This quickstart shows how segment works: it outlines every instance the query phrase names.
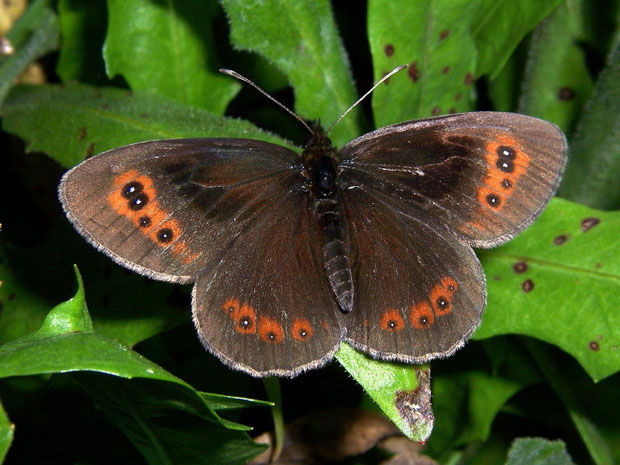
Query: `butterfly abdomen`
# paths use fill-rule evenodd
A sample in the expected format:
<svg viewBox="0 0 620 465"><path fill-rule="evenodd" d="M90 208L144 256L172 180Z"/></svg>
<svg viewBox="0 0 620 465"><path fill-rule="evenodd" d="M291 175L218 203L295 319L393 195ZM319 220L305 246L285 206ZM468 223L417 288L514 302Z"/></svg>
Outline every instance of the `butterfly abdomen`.
<svg viewBox="0 0 620 465"><path fill-rule="evenodd" d="M320 129L315 127L317 132L306 146L303 156L306 177L309 183L309 191L314 198L318 226L323 236L323 244L322 251L324 267L327 275L330 287L342 312L352 311L354 293L352 273L348 255L348 250L344 238L344 227L341 204L336 181L336 152L330 141Z"/></svg>

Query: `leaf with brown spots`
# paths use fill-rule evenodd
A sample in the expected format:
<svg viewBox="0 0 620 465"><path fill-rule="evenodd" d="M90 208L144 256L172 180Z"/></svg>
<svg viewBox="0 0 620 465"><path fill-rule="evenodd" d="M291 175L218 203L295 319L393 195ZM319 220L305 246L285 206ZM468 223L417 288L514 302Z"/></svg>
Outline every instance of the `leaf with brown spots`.
<svg viewBox="0 0 620 465"><path fill-rule="evenodd" d="M481 339L502 334L524 334L556 345L576 358L594 380L598 381L620 370L620 315L617 310L620 303L620 247L617 237L620 226L620 212L602 212L556 198L531 228L509 243L499 248L481 253L480 257L487 276L501 275L501 281L489 280L489 301L481 325L473 338ZM588 225L596 223L589 218L596 218L599 222L590 229L583 227L583 220ZM598 345L598 350L592 350L592 340Z"/></svg>

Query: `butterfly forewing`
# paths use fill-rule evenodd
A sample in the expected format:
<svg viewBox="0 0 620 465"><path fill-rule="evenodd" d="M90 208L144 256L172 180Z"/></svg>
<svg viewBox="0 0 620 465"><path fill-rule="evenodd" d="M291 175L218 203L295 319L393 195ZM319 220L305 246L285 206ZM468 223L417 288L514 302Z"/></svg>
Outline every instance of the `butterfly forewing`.
<svg viewBox="0 0 620 465"><path fill-rule="evenodd" d="M215 263L246 228L245 221L251 221L253 208L265 202L266 195L282 182L282 177L293 176L293 183L303 181L296 166L298 156L286 148L264 142L235 139L183 139L144 142L109 151L87 160L64 175L59 190L60 198L67 215L78 231L97 247L121 264L153 278L179 282L189 282L198 274Z"/></svg>
<svg viewBox="0 0 620 465"><path fill-rule="evenodd" d="M340 184L344 190L361 185L369 185L394 199L393 207L407 213L422 211L453 230L462 238L474 246L487 247L498 245L513 237L535 219L557 188L566 158L566 141L560 130L550 123L531 117L511 113L479 112L462 114L403 123L373 131L347 144L340 152Z"/></svg>
<svg viewBox="0 0 620 465"><path fill-rule="evenodd" d="M348 342L376 357L411 362L424 362L439 356L446 356L458 349L477 327L486 299L484 276L478 260L470 246L460 242L453 233L420 210L410 215L394 210L389 202L390 198L381 192L363 186L343 192L343 200L350 236L355 238L355 246L352 251L351 262L355 286L355 300L354 311L344 316Z"/></svg>

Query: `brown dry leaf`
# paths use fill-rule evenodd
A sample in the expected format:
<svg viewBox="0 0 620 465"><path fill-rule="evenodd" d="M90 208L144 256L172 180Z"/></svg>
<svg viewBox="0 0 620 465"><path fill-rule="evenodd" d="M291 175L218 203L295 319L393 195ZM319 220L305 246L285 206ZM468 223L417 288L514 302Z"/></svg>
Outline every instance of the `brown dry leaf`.
<svg viewBox="0 0 620 465"><path fill-rule="evenodd" d="M285 427L283 448L280 457L273 464L279 465L300 464L314 465L329 462L336 462L350 456L362 454L373 447L382 439L399 433L398 429L388 419L376 412L360 409L334 409L309 415L300 419ZM268 464L272 451L271 447L262 454L249 463L253 465ZM265 433L256 438L255 442L272 444L272 433Z"/></svg>

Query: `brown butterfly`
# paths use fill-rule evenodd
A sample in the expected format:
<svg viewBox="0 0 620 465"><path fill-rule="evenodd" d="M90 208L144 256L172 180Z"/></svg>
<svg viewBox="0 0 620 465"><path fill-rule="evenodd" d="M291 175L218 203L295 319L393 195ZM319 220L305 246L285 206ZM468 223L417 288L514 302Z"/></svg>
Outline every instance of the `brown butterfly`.
<svg viewBox="0 0 620 465"><path fill-rule="evenodd" d="M256 140L223 138L164 140L137 143L109 151L87 160L65 174L59 187L59 197L69 220L89 242L120 264L150 278L180 283L194 283L192 297L193 319L204 346L227 365L255 376L293 376L328 362L343 341L376 358L418 363L449 355L462 346L478 326L486 301L485 277L472 247L494 247L507 241L526 228L538 216L556 190L566 160L567 142L558 127L539 119L512 113L476 112L406 122L379 129L353 140L337 151L318 124L311 128L312 135L300 157L288 148Z"/></svg>

